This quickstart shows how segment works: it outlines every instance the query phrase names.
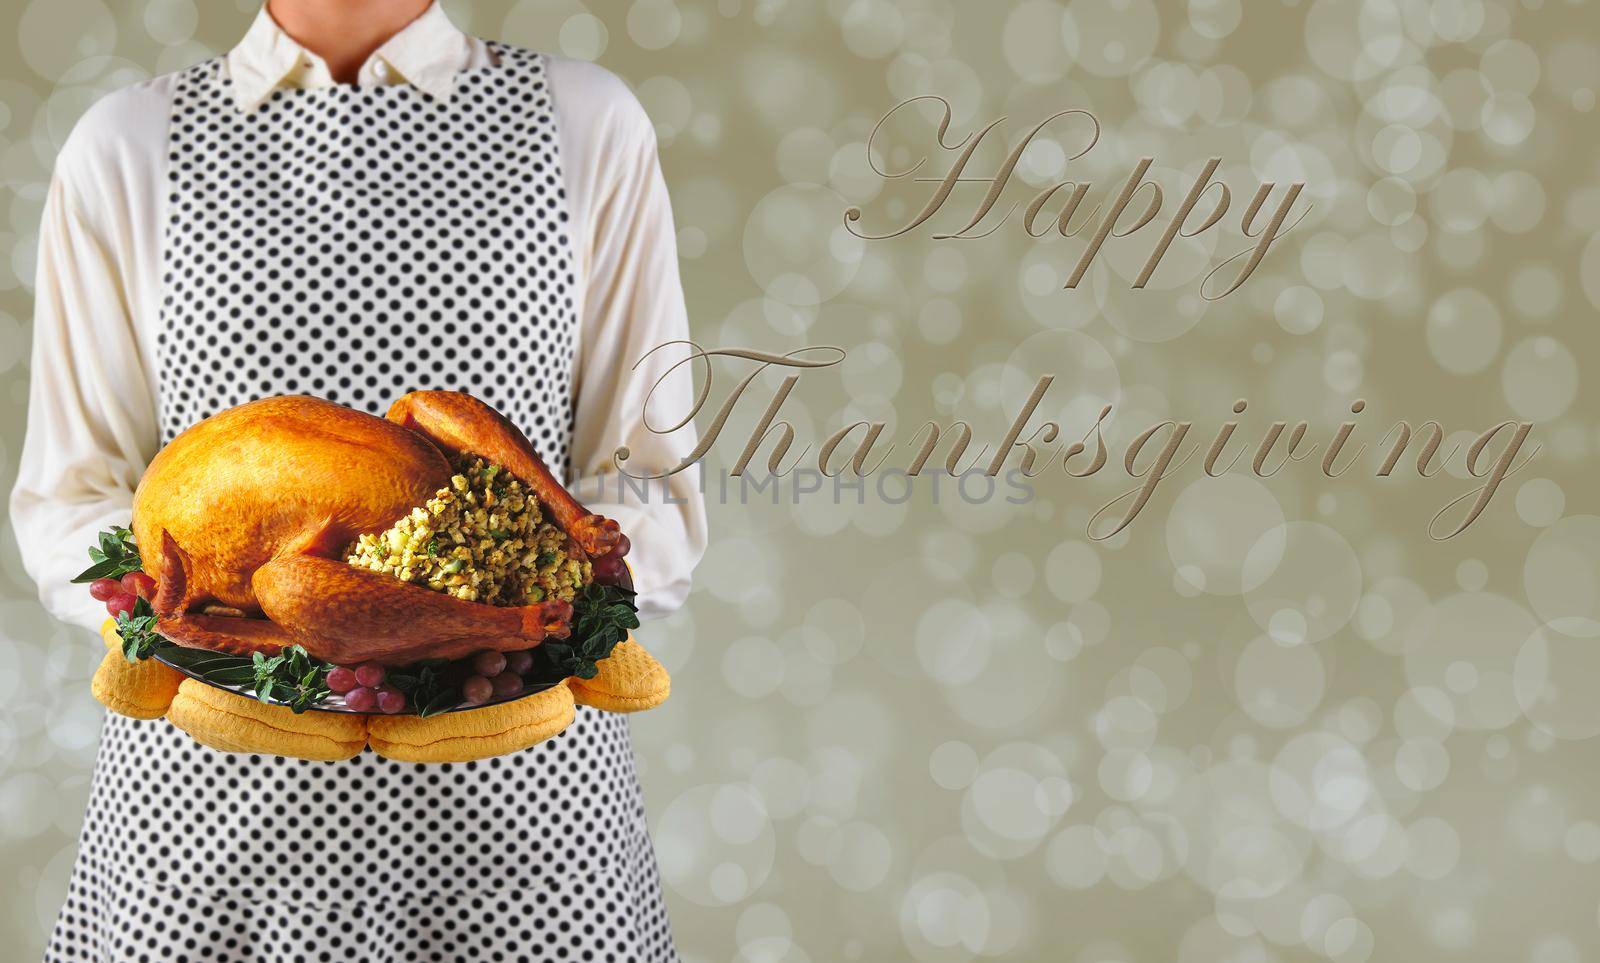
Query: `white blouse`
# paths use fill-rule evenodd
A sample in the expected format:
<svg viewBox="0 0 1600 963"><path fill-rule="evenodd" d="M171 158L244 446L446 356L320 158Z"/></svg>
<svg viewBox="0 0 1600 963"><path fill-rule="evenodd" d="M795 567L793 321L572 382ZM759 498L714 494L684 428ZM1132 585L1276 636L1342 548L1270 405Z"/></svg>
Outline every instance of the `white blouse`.
<svg viewBox="0 0 1600 963"><path fill-rule="evenodd" d="M168 125L176 76L166 75L120 90L99 101L81 118L59 155L41 227L27 433L10 508L22 557L47 609L63 620L94 628L105 616L103 607L69 579L89 564L86 551L100 529L129 523L133 489L158 446L156 345ZM682 604L707 538L697 467L640 488L617 484L612 455L619 446L630 448L629 471L661 470L677 465L696 444L692 427L662 435L645 428L640 416L650 389L682 352L660 351L633 367L653 347L688 337L670 204L657 159L653 127L637 100L618 78L594 64L551 57L549 62L578 286L579 331L574 383L576 422L571 446L576 495L592 510L617 519L634 544L630 556L643 617L661 616ZM377 50L360 70L360 85L411 84L434 98L448 99L457 73L486 64L493 55L482 41L460 32L436 3ZM263 8L242 41L225 58L240 110L255 110L278 86L321 87L335 83L325 63L286 34ZM692 391L685 365L660 386L652 403L675 413L687 410Z"/></svg>

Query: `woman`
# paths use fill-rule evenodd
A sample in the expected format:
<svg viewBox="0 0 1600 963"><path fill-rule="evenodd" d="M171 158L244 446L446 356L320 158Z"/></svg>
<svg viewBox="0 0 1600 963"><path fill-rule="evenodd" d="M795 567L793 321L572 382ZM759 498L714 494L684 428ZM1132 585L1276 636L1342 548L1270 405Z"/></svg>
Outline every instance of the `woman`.
<svg viewBox="0 0 1600 963"><path fill-rule="evenodd" d="M649 348L687 335L671 219L648 119L620 81L600 69L466 36L424 0L273 0L227 55L114 93L83 117L60 155L42 226L29 431L12 507L18 538L47 608L91 628L105 615L71 579L98 529L128 522L133 488L156 449L198 419L252 398L300 391L376 413L409 388L463 388L487 400L519 424L594 510L617 519L631 538L642 615L656 617L682 603L706 534L693 472L673 475L669 499L597 482L619 446L631 448L630 469L674 466L694 444L688 432L657 436L641 427L643 399L669 362L658 353L634 370ZM623 720L581 709L567 732L526 752L463 766L415 766L365 754L343 764L231 755L208 750L165 722L108 717L76 866L47 957L57 961L675 959ZM687 404L689 385L669 380L667 404Z"/></svg>

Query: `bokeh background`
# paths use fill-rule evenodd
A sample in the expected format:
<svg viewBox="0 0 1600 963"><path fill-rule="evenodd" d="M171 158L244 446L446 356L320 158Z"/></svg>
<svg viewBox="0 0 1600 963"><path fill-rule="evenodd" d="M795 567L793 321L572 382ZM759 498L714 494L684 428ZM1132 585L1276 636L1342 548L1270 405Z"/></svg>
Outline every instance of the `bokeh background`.
<svg viewBox="0 0 1600 963"><path fill-rule="evenodd" d="M1311 420L1324 437L1357 396L1369 401L1357 441L1373 442L1397 418L1441 420L1455 443L1502 418L1534 420L1541 452L1462 537L1431 541L1426 519L1470 487L1458 459L1436 478L1374 478L1370 460L1333 482L1304 465L1273 478L1174 476L1126 534L1096 544L1083 536L1091 512L1129 485L1112 470L1085 481L1047 472L1027 504L813 496L712 501L713 540L688 607L644 637L675 674L675 698L633 725L646 796L681 948L689 961L1067 960L1076 963L1463 960L1575 963L1600 956L1600 471L1595 419L1600 293L1600 13L1567 0L1236 0L961 3L950 0L457 0L448 10L470 32L600 62L629 81L654 119L675 208L694 333L708 347L845 346L846 363L805 378L784 412L809 442L856 418L886 419L902 449L923 420L966 418L993 444L1038 373L1058 376L1042 414L1085 428L1102 401L1114 401L1113 446L1162 417L1191 418L1206 438L1238 397L1251 399L1241 438L1275 418ZM903 216L922 196L872 175L863 143L879 115L901 99L932 92L953 103L957 136L1004 113L1012 134L1070 106L1098 113L1105 136L1075 170L1105 197L1144 153L1174 200L1207 156L1220 155L1237 204L1221 230L1169 254L1149 291L1129 291L1150 239L1114 243L1077 292L1060 291L1081 242L1029 240L1014 221L985 240L858 242L842 229L841 210L860 203L873 227ZM77 116L104 92L227 50L254 14L255 2L9 0L0 45L0 392L0 484L10 488L24 419L33 251L51 161ZM36 957L64 892L102 714L87 688L100 644L52 623L35 602L8 524L0 560L0 938L10 959ZM1238 247L1237 213L1259 179L1304 180L1313 210L1238 293L1213 303L1196 296L1199 275ZM1060 180L1071 138L1045 136L1024 158L1011 199ZM908 120L886 132L895 163L933 151L929 129ZM745 411L707 463L713 474L737 455Z"/></svg>

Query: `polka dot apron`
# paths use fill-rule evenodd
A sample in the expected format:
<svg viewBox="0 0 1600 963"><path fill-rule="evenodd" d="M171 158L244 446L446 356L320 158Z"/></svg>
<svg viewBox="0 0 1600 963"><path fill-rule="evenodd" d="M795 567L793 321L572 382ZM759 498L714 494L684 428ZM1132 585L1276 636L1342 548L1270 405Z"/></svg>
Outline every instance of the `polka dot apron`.
<svg viewBox="0 0 1600 963"><path fill-rule="evenodd" d="M182 73L171 119L159 355L162 441L217 410L284 392L316 394L379 415L405 390L468 389L519 423L558 472L569 464L575 285L551 98L540 55L493 43L494 65L462 73L446 104L408 85L280 90L254 112L237 109L219 57ZM46 959L162 963L208 962L675 960L624 718L580 707L566 732L523 753L462 765L419 765L390 761L368 752L339 764L230 754L205 748L166 722L107 717L79 854Z"/></svg>

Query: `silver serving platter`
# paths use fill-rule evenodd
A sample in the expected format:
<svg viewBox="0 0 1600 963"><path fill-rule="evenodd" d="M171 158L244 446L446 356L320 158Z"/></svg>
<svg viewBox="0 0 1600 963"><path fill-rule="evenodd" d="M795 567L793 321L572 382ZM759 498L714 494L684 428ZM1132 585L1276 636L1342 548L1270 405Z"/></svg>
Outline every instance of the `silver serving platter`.
<svg viewBox="0 0 1600 963"><path fill-rule="evenodd" d="M434 714L469 711L506 703L545 691L559 684L566 677L552 678L550 670L541 675L540 670L546 666L537 658L534 667L524 678L524 689L516 695L493 698L482 704L460 704ZM177 651L189 653L206 651L176 646L158 649L150 657L190 678L216 689L254 700L258 698L255 691L250 685L227 685L205 678L193 668L171 654ZM386 715L379 712L359 712L346 706L342 695L330 694L324 701L305 710L310 711L365 715ZM391 714L398 716L418 716L417 708L409 704L403 712ZM275 706L282 703L269 702ZM222 652L214 655L225 656Z"/></svg>

